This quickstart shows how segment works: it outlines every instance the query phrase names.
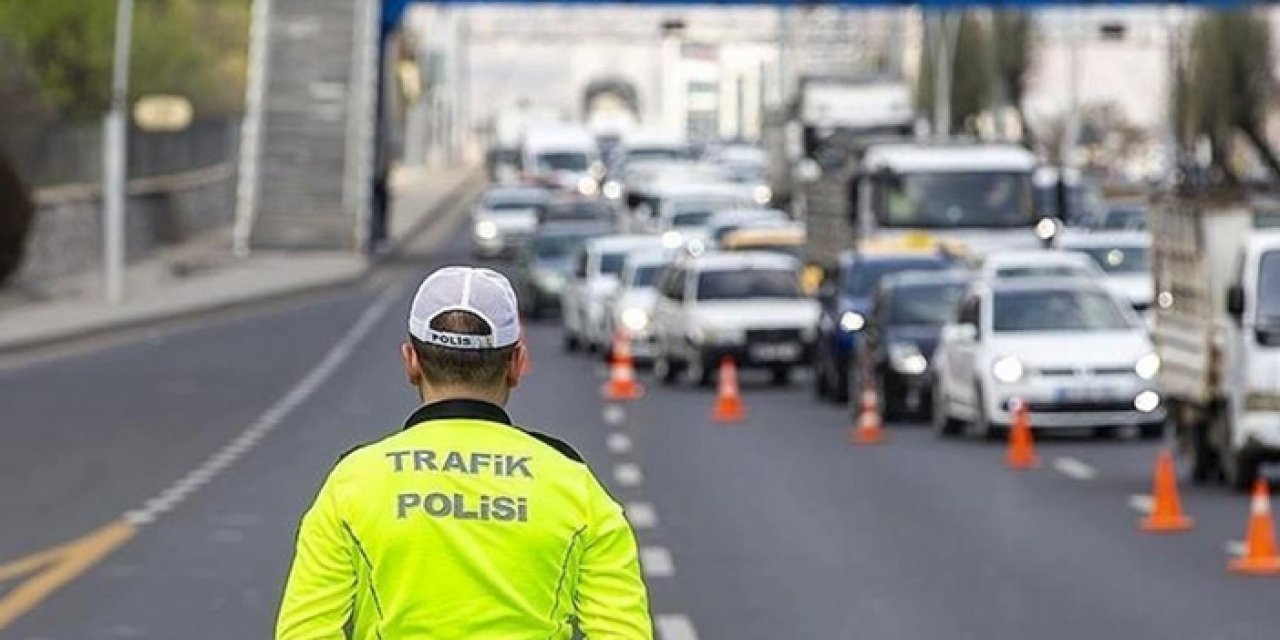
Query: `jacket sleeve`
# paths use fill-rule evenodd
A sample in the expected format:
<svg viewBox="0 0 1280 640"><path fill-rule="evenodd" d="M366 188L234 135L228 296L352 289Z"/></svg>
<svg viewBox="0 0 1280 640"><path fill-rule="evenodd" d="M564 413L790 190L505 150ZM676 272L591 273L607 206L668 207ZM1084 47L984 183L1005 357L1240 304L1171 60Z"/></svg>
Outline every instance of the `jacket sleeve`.
<svg viewBox="0 0 1280 640"><path fill-rule="evenodd" d="M580 567L577 594L577 610L581 632L588 639L652 640L653 634L646 588L642 578L635 538L621 508L592 477L589 482L591 520L584 538L584 549Z"/></svg>
<svg viewBox="0 0 1280 640"><path fill-rule="evenodd" d="M309 511L302 517L295 556L285 590L277 622L276 640L326 640L347 638L346 629L353 610L357 578L351 540L346 530L335 496L333 475L331 474Z"/></svg>

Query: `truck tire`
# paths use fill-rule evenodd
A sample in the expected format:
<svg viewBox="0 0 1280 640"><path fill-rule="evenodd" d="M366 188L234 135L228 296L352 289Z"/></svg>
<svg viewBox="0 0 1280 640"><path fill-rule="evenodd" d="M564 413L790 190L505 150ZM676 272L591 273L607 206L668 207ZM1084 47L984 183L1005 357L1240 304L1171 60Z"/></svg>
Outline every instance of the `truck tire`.
<svg viewBox="0 0 1280 640"><path fill-rule="evenodd" d="M1256 456L1244 450L1229 453L1222 457L1221 469L1223 478L1230 488L1240 493L1249 493L1258 477L1260 462Z"/></svg>

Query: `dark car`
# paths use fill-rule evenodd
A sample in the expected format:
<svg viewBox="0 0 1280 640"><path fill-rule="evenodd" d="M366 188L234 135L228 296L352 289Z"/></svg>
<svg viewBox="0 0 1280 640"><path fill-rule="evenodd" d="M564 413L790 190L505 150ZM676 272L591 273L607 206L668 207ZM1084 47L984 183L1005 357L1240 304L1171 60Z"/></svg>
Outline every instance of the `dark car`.
<svg viewBox="0 0 1280 640"><path fill-rule="evenodd" d="M856 352L859 334L865 327L874 291L883 277L903 271L931 271L948 270L956 267L952 258L942 253L883 253L861 254L847 252L840 257L837 269L823 284L819 293L820 313L813 360L815 393L820 398L842 403L848 400L849 371Z"/></svg>
<svg viewBox="0 0 1280 640"><path fill-rule="evenodd" d="M524 251L520 253L517 260L514 286L517 292L522 314L531 319L537 319L559 308L561 291L570 271L570 259L575 249L587 239L608 233L611 227L599 221L587 220L552 222L541 224Z"/></svg>
<svg viewBox="0 0 1280 640"><path fill-rule="evenodd" d="M871 369L884 420L895 420L905 417L929 417L931 409L932 360L943 325L951 319L970 279L966 272L909 272L888 276L881 281L874 295L858 351L860 360L851 377L849 389L860 389L861 381L859 373Z"/></svg>

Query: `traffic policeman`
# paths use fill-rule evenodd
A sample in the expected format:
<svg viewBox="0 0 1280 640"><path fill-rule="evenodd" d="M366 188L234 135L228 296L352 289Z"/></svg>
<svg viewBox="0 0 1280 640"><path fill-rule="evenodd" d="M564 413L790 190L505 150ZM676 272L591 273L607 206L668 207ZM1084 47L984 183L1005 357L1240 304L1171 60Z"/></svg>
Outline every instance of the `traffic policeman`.
<svg viewBox="0 0 1280 640"><path fill-rule="evenodd" d="M425 278L414 298L409 319L409 340L401 348L406 374L424 402L399 432L348 453L334 467L300 525L296 553L279 614L276 636L279 640L357 639L571 638L574 625L586 638L651 639L652 633L646 590L641 577L634 536L619 507L572 448L555 438L517 427L503 408L528 356L521 334L516 297L506 278L488 269L446 267Z"/></svg>

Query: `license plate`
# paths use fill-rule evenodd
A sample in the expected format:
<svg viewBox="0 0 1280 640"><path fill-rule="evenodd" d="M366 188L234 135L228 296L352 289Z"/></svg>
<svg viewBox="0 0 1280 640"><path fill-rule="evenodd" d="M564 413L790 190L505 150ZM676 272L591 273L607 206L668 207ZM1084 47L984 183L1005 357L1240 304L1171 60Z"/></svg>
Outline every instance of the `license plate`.
<svg viewBox="0 0 1280 640"><path fill-rule="evenodd" d="M1056 401L1093 401L1102 400L1108 398L1111 394L1107 388L1101 387L1069 387L1057 389L1054 395Z"/></svg>
<svg viewBox="0 0 1280 640"><path fill-rule="evenodd" d="M800 351L799 345L792 343L783 343L781 344L774 344L756 345L750 348L750 354L754 360L766 362L783 361L790 361L798 359Z"/></svg>

